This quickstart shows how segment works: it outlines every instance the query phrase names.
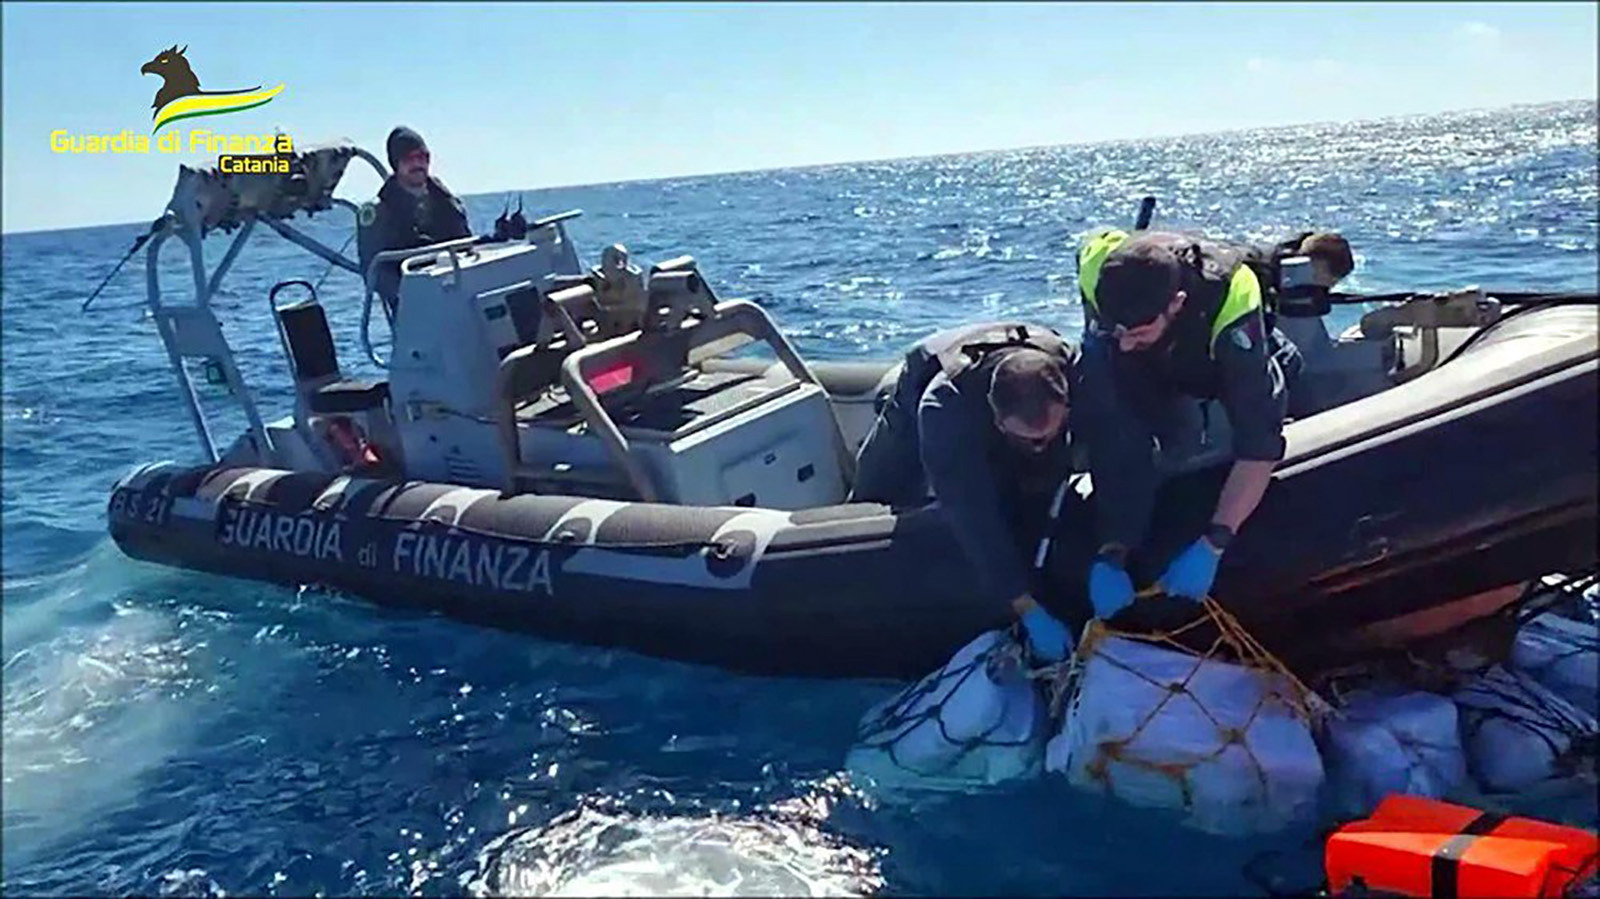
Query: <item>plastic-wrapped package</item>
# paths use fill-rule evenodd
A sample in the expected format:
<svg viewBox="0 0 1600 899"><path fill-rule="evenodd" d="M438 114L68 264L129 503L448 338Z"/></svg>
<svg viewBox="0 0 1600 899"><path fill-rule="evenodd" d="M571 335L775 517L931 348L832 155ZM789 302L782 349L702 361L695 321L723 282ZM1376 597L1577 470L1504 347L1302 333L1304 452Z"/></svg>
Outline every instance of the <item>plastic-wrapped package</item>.
<svg viewBox="0 0 1600 899"><path fill-rule="evenodd" d="M1592 752L1597 733L1596 717L1570 703L1525 673L1496 665L1455 693L1454 697L1461 723L1462 742L1470 771L1482 789L1492 792L1518 791L1569 773L1569 763L1581 752Z"/></svg>
<svg viewBox="0 0 1600 899"><path fill-rule="evenodd" d="M1592 716L1600 713L1600 627L1593 622L1580 621L1550 612L1528 621L1519 630L1512 648L1511 668L1528 673L1543 685Z"/></svg>
<svg viewBox="0 0 1600 899"><path fill-rule="evenodd" d="M985 632L957 652L946 665L865 714L858 730L858 741L847 757L847 768L882 785L963 789L1037 775L1050 720L1039 684L1027 676L1022 648L1008 631Z"/></svg>
<svg viewBox="0 0 1600 899"><path fill-rule="evenodd" d="M1321 743L1333 800L1341 815L1352 816L1370 814L1386 796L1397 793L1434 798L1446 798L1467 780L1466 760L1461 743L1456 705L1448 697L1424 692L1366 691L1349 696L1337 716L1328 719Z"/></svg>
<svg viewBox="0 0 1600 899"><path fill-rule="evenodd" d="M1314 814L1325 772L1304 712L1293 700L1292 685L1278 674L1208 659L1142 641L1113 636L1098 641L1088 649L1077 692L1046 752L1046 771L1065 772L1074 785L1107 792L1131 804L1185 811L1188 825L1213 833L1239 834L1275 831Z"/></svg>

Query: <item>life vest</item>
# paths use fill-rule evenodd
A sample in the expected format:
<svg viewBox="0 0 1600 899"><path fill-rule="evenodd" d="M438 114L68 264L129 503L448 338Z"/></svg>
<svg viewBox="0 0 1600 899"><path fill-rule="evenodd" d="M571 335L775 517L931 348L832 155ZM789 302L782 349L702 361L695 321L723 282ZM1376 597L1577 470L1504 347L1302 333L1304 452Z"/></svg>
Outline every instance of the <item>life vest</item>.
<svg viewBox="0 0 1600 899"><path fill-rule="evenodd" d="M1596 857L1600 844L1593 832L1523 818L1492 814L1427 798L1395 794L1385 799L1369 818L1342 826L1326 841L1324 858L1329 890L1338 896L1346 891L1448 899L1459 896L1532 897L1561 896L1596 873Z"/></svg>
<svg viewBox="0 0 1600 899"><path fill-rule="evenodd" d="M1259 312L1263 306L1261 281L1254 270L1249 252L1213 242L1148 231L1148 239L1167 239L1173 242L1180 258L1188 263L1190 271L1183 288L1190 294L1190 301L1204 307L1216 306L1210 316L1208 352L1214 359L1216 341L1229 326L1248 316ZM1130 233L1119 230L1110 230L1096 234L1083 244L1078 255L1078 276L1081 296L1095 318L1101 318L1097 297L1098 282L1104 263L1131 238Z"/></svg>
<svg viewBox="0 0 1600 899"><path fill-rule="evenodd" d="M935 346L927 347L938 363L938 369L952 380L969 370L997 361L999 351L1021 348L1032 348L1055 356L1068 366L1075 358L1073 347L1052 330L1042 326L1016 322L992 322L949 333ZM930 371L925 381L930 381L935 373Z"/></svg>
<svg viewBox="0 0 1600 899"><path fill-rule="evenodd" d="M376 449L366 438L357 425L344 415L328 419L327 430L329 439L339 451L346 469L361 470L372 468L381 464L381 459Z"/></svg>
<svg viewBox="0 0 1600 899"><path fill-rule="evenodd" d="M1073 377L1072 366L1076 359L1076 348L1050 329L1039 325L1014 322L992 322L953 332L946 332L925 348L937 365L925 364L918 374L917 396L921 394L941 370L952 382L962 379L977 380L981 393L987 393L990 374L999 361L1012 350L1029 348L1045 352L1059 359L1070 384ZM1017 490L1023 496L1046 495L1053 490L1072 468L1069 442L1065 437L1049 451L1031 456L1013 453L994 428L986 426L983 430L989 443L989 451L997 469L1005 473L1003 490Z"/></svg>

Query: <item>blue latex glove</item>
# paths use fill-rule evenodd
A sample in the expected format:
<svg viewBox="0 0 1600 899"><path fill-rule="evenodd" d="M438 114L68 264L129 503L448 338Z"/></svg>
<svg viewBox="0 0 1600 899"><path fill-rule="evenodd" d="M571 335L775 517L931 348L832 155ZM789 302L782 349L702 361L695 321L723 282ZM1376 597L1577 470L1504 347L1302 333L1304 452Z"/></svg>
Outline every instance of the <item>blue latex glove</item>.
<svg viewBox="0 0 1600 899"><path fill-rule="evenodd" d="M1110 617L1133 602L1134 591L1131 579L1124 569L1109 561L1101 559L1093 563L1089 572L1089 597L1096 616L1103 619Z"/></svg>
<svg viewBox="0 0 1600 899"><path fill-rule="evenodd" d="M1194 542L1170 562L1160 581L1168 595L1188 598L1198 601L1209 593L1215 578L1221 554L1220 550L1203 537Z"/></svg>
<svg viewBox="0 0 1600 899"><path fill-rule="evenodd" d="M1021 620L1033 655L1047 662L1059 662L1064 660L1071 651L1073 642L1065 625L1054 617L1041 606L1036 605L1021 617Z"/></svg>

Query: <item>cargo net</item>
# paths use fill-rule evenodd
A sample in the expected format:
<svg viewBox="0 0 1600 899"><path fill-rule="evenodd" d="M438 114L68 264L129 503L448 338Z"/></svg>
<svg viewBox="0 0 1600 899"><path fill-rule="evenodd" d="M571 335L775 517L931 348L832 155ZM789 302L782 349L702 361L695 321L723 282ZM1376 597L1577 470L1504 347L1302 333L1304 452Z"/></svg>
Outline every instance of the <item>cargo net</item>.
<svg viewBox="0 0 1600 899"><path fill-rule="evenodd" d="M1591 568L1584 571L1552 574L1531 582L1523 597L1511 608L1518 624L1524 624L1548 611L1557 610L1579 619L1600 620L1600 568ZM1587 648L1593 652L1594 646Z"/></svg>
<svg viewBox="0 0 1600 899"><path fill-rule="evenodd" d="M992 761L977 756L995 753L1025 755L1038 744L1040 722L1030 721L1027 699L1036 689L1028 672L1026 651L1016 628L984 635L956 654L946 665L866 714L858 729L857 749L880 753L899 773L924 777L973 777L973 767L994 768Z"/></svg>
<svg viewBox="0 0 1600 899"><path fill-rule="evenodd" d="M1552 612L1577 622L1600 620L1600 570L1592 569L1552 574L1529 581L1518 598L1492 614L1464 622L1451 629L1395 647L1369 651L1347 664L1319 671L1315 683L1320 692L1333 698L1335 706L1344 706L1347 694L1359 693L1378 684L1393 683L1431 693L1451 694L1497 665L1510 665L1544 681L1546 675L1600 652L1600 642L1590 636L1569 633L1556 640L1539 641L1548 650L1535 656L1515 649L1520 634L1539 634L1535 621Z"/></svg>
<svg viewBox="0 0 1600 899"><path fill-rule="evenodd" d="M1572 694L1561 687L1583 681L1593 690L1593 670L1583 664L1600 653L1600 639L1593 628L1578 627L1578 623L1600 620L1600 570L1592 567L1581 571L1550 574L1532 582L1520 600L1509 609L1518 631L1508 664L1511 670L1495 669L1474 680L1462 696L1462 739L1469 747L1482 737L1485 728L1510 728L1526 746L1525 752L1547 752L1559 774L1593 776L1600 751L1600 734L1593 710L1571 702ZM1574 624L1570 629L1556 622L1564 621Z"/></svg>
<svg viewBox="0 0 1600 899"><path fill-rule="evenodd" d="M1193 805L1192 770L1223 755L1234 745L1247 757L1263 796L1269 790L1267 770L1244 737L1256 720L1276 704L1314 730L1338 711L1302 681L1245 629L1233 615L1208 596L1200 603L1204 614L1184 625L1167 631L1135 632L1116 630L1097 618L1088 624L1070 660L1038 674L1049 677L1049 705L1053 719L1060 719L1063 709L1078 700L1085 666L1092 657L1101 660L1165 693L1125 738L1099 742L1099 752L1086 769L1089 776L1109 791L1112 786L1109 768L1113 761L1171 778L1181 792L1186 808ZM1215 749L1181 762L1159 762L1140 758L1127 750L1178 697L1185 697L1216 730ZM1226 716L1210 708L1189 686L1208 663L1233 664L1279 680L1277 685L1258 691L1254 703L1246 710L1230 709ZM1113 637L1155 645L1193 658L1193 665L1180 680L1157 680L1099 650L1106 640ZM1208 627L1215 628L1215 636L1203 652L1193 648L1193 641Z"/></svg>
<svg viewBox="0 0 1600 899"><path fill-rule="evenodd" d="M1536 752L1542 749L1553 760L1556 773L1566 775L1591 773L1600 748L1600 739L1595 718L1534 681L1504 669L1495 669L1472 682L1469 688L1457 695L1461 711L1461 737L1464 745L1471 746L1484 737L1485 728L1510 728Z"/></svg>
<svg viewBox="0 0 1600 899"><path fill-rule="evenodd" d="M1600 582L1600 573L1591 572L1584 576L1560 579L1545 579L1542 590L1536 588L1516 613L1516 620L1522 631L1522 652L1513 652L1516 666L1544 684L1561 679L1563 672L1577 668L1585 660L1600 656L1600 630L1572 628L1556 634L1548 628L1541 628L1541 619L1548 612L1563 613L1575 622L1600 620L1600 597L1595 593ZM1577 669L1588 672L1577 677L1596 688L1591 669Z"/></svg>

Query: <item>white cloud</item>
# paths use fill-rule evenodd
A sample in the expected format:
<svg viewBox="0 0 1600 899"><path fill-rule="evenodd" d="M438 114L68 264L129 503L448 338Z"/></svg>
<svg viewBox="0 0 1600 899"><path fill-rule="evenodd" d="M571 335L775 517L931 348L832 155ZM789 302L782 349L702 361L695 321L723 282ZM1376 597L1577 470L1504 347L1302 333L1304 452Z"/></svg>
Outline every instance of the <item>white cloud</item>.
<svg viewBox="0 0 1600 899"><path fill-rule="evenodd" d="M1458 26L1454 31L1454 36L1457 42L1469 49L1480 50L1487 50L1496 48L1500 45L1502 34L1500 28L1478 21L1469 21Z"/></svg>
<svg viewBox="0 0 1600 899"><path fill-rule="evenodd" d="M1281 65L1275 60L1259 57L1252 57L1246 60L1245 66L1246 70L1252 73L1263 73L1275 70Z"/></svg>

